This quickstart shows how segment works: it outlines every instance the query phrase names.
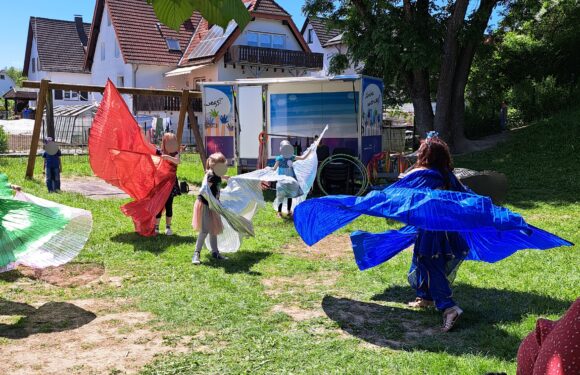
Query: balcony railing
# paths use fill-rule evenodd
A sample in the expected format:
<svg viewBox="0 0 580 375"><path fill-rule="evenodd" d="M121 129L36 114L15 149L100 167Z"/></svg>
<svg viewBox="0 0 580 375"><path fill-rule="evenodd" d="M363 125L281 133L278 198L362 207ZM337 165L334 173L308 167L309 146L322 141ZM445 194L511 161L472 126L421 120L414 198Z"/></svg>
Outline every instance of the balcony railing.
<svg viewBox="0 0 580 375"><path fill-rule="evenodd" d="M135 95L133 98L134 106L135 110L140 112L159 111L180 111L180 97L145 96ZM192 98L191 102L193 106L194 112L202 112L201 98Z"/></svg>
<svg viewBox="0 0 580 375"><path fill-rule="evenodd" d="M318 70L323 68L323 54L319 53L311 53L307 52L257 47L241 45L236 45L229 48L225 56L225 63L243 63L277 67L284 68L298 68Z"/></svg>

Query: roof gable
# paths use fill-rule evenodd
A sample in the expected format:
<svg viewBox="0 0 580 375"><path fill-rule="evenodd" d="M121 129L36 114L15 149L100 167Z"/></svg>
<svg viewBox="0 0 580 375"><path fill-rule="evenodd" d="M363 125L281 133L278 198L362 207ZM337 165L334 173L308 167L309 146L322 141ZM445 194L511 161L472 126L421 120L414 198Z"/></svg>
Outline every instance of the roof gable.
<svg viewBox="0 0 580 375"><path fill-rule="evenodd" d="M211 25L203 18L193 35L189 44L180 62L180 66L203 64L217 61L225 54L227 50L241 34L241 30L234 21L230 21L225 31L219 26ZM244 2L248 8L253 19L259 18L279 20L287 25L301 47L306 52L310 52L308 45L294 23L290 15L280 6L273 0L250 0Z"/></svg>
<svg viewBox="0 0 580 375"><path fill-rule="evenodd" d="M194 13L189 20L185 21L177 32L162 25L156 16L152 6L144 0L97 0L95 8L89 43L87 58L84 66L91 68L106 4L125 63L176 66L182 56L182 52L188 44L194 31L201 19L200 13ZM178 40L182 51L168 50L166 38Z"/></svg>
<svg viewBox="0 0 580 375"><path fill-rule="evenodd" d="M341 30L334 28L329 28L327 25L327 20L322 18L316 17L308 17L305 22L302 28L301 33L303 34L308 24L310 24L314 30L317 36L320 43L323 47L332 39L336 37L341 34Z"/></svg>
<svg viewBox="0 0 580 375"><path fill-rule="evenodd" d="M35 17L30 18L26 51L23 72L28 73L29 65L32 52L32 45L33 39L36 39L40 66L40 70L49 71L84 73L85 48L82 37L79 33L76 22ZM88 23L83 23L81 32L88 34L92 25Z"/></svg>

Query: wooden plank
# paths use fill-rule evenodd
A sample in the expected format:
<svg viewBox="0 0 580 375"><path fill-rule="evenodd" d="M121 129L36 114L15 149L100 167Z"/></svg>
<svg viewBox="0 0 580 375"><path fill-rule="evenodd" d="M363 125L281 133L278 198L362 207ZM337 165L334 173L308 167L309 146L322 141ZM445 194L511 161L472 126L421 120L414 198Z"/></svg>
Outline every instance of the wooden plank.
<svg viewBox="0 0 580 375"><path fill-rule="evenodd" d="M181 146L183 131L184 130L185 118L187 113L187 109L189 105L189 90L183 90L181 95L180 108L178 121L177 136L177 140Z"/></svg>
<svg viewBox="0 0 580 375"><path fill-rule="evenodd" d="M120 87L116 89L122 94L140 95L159 96L168 96L179 97L183 94L181 90L155 89L132 88L128 87ZM50 83L49 88L55 90L67 90L82 91L104 93L104 86L90 85L83 85L60 83ZM32 88L40 88L40 82L36 81L24 81L21 87ZM189 90L188 92L191 97L201 97L201 92Z"/></svg>
<svg viewBox="0 0 580 375"><path fill-rule="evenodd" d="M192 106L188 106L188 110L189 122L195 138L196 142L196 148L199 154L202 164L205 168L207 157L205 150L204 144L196 117Z"/></svg>
<svg viewBox="0 0 580 375"><path fill-rule="evenodd" d="M30 148L26 174L25 178L32 179L34 174L34 169L40 134L45 103L49 85L50 80L42 80L40 84L40 90L37 99L37 106L35 116L35 122L32 137Z"/></svg>
<svg viewBox="0 0 580 375"><path fill-rule="evenodd" d="M45 105L46 109L46 128L47 136L53 138L51 139L56 140L55 134L54 117L53 94L51 89L48 89L46 95L46 101Z"/></svg>

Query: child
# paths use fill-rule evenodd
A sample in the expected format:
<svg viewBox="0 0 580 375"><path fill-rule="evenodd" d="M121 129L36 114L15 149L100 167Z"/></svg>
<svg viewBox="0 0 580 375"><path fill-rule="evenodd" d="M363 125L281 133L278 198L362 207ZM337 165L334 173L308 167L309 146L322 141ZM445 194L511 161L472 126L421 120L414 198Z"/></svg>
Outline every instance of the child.
<svg viewBox="0 0 580 375"><path fill-rule="evenodd" d="M44 157L43 172L46 176L46 184L49 192L60 192L60 174L62 171L62 166L60 158L61 152L58 147L56 143L52 140L49 136L44 147L45 151L42 156Z"/></svg>
<svg viewBox="0 0 580 375"><path fill-rule="evenodd" d="M194 207L192 226L199 234L196 244L196 248L191 262L196 265L200 265L200 253L206 238L209 234L211 253L212 257L219 260L227 260L227 258L221 255L217 247L217 235L221 234L223 230L223 226L220 215L216 212L210 209L208 202L203 196L198 195ZM225 175L227 171L227 160L223 154L218 152L210 155L206 162L206 180L212 194L215 198L219 200L222 178L227 180L230 177Z"/></svg>
<svg viewBox="0 0 580 375"><path fill-rule="evenodd" d="M283 140L280 144L280 153L282 154L276 157L276 162L273 168L274 171L278 170L278 175L283 175L291 177L297 179L293 168L293 162L297 160L303 160L307 158L311 150L309 149L307 153L302 156L298 156L294 155L294 149L288 140ZM292 216L292 198L288 196L287 201L287 210L290 217ZM283 202L280 200L278 208L278 217L282 217L282 210Z"/></svg>
<svg viewBox="0 0 580 375"><path fill-rule="evenodd" d="M180 161L178 150L179 147L176 135L172 133L165 133L162 139L161 148L156 150L157 154L164 160L172 164L177 170L177 165L179 165ZM173 233L171 229L171 223L173 214L172 207L174 197L182 194L181 193L178 181L176 176L173 188L165 204L166 220L166 228L165 235L171 236ZM163 208L156 217L155 226L155 234L159 234L159 226L163 211Z"/></svg>

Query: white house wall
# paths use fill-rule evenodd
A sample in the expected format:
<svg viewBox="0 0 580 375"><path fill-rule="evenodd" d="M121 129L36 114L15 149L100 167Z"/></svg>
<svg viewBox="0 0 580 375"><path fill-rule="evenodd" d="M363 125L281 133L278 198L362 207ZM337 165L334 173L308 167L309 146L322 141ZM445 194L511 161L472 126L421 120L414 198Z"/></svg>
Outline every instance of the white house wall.
<svg viewBox="0 0 580 375"><path fill-rule="evenodd" d="M7 75L5 71L0 71L0 76L1 76L3 76L3 79L0 77L0 96L1 96L11 88L15 85L12 79Z"/></svg>
<svg viewBox="0 0 580 375"><path fill-rule="evenodd" d="M265 19L256 19L248 24L240 36L236 40L232 45L247 45L247 32L251 31L278 34L282 34L286 36L285 49L298 51L302 50L298 42L288 26L282 24L282 21Z"/></svg>

